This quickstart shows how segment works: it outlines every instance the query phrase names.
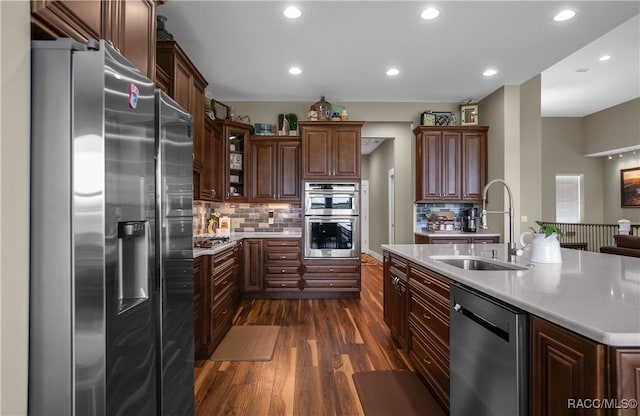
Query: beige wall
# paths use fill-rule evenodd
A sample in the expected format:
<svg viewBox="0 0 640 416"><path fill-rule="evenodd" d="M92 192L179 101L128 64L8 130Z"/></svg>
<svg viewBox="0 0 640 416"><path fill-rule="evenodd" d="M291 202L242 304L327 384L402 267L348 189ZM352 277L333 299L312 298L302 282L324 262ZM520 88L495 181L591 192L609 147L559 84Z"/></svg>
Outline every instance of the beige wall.
<svg viewBox="0 0 640 416"><path fill-rule="evenodd" d="M584 135L584 124L582 118L560 118L544 117L542 121L543 140L542 149L542 158L544 169L542 173L542 218L546 221L556 221L555 202L555 176L561 174L570 174L583 175L584 205L583 223L602 223L604 219L603 210L604 191L603 186L603 169L602 158L590 157L584 157L582 153L582 147Z"/></svg>
<svg viewBox="0 0 640 416"><path fill-rule="evenodd" d="M542 188L542 140L541 103L541 77L539 75L521 85L520 93L521 97L520 118L521 122L520 129L520 184L519 188L520 196L520 218L516 218L516 222L520 221L520 230L525 230L535 225L535 221L544 219L542 212L543 193ZM526 216L528 221L522 221L522 216Z"/></svg>
<svg viewBox="0 0 640 416"><path fill-rule="evenodd" d="M0 218L0 415L26 415L27 407L28 298L28 265L29 247L28 243L29 187L29 126L30 50L29 1L0 1Z"/></svg>
<svg viewBox="0 0 640 416"><path fill-rule="evenodd" d="M640 146L640 98L632 100L584 117L584 140L583 154L587 155L611 150L634 146Z"/></svg>

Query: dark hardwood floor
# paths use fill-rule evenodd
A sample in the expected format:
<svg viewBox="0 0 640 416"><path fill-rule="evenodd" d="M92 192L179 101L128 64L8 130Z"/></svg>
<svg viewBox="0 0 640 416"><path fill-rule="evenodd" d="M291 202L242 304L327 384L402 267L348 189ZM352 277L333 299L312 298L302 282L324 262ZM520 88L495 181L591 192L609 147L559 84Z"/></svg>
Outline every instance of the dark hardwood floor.
<svg viewBox="0 0 640 416"><path fill-rule="evenodd" d="M219 362L204 360L195 362L195 407L197 416L222 415L319 415L363 415L352 378L354 372L374 370L413 369L404 353L393 343L388 329L383 320L382 264L371 257L363 256L361 298L355 299L246 300L242 302L233 324L281 325L273 359L267 362Z"/></svg>

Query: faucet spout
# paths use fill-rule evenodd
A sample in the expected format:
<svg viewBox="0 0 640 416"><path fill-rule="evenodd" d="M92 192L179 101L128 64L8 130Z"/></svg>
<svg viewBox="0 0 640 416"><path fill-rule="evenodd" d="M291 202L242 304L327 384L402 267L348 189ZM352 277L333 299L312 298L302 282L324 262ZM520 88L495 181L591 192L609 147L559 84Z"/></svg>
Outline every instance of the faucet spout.
<svg viewBox="0 0 640 416"><path fill-rule="evenodd" d="M481 224L481 228L485 229L488 228L487 219L487 213L499 213L508 214L509 218L509 232L508 255L508 261L515 260L515 257L522 255L522 250L517 250L514 238L514 219L513 198L511 190L508 184L502 179L494 179L485 185L482 192L483 198L483 203ZM507 190L509 202L509 207L508 211L497 211L487 212L486 205L487 194L490 187L496 183L501 183Z"/></svg>

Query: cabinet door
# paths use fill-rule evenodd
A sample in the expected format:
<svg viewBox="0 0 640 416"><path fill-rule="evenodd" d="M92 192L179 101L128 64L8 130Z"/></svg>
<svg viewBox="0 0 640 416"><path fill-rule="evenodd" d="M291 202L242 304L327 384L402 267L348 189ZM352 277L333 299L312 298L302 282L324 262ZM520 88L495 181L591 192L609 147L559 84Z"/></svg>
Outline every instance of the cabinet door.
<svg viewBox="0 0 640 416"><path fill-rule="evenodd" d="M213 120L207 118L205 121L204 136L201 141L194 138L194 150L199 149L196 153L196 159L200 160L202 167L200 178L199 191L201 200L219 200L220 196L220 190L218 168L219 139L215 134Z"/></svg>
<svg viewBox="0 0 640 416"><path fill-rule="evenodd" d="M627 404L632 400L636 400L636 405L640 399L640 349L636 348L618 348L610 347L610 362L611 398L617 399L619 404L625 406L625 400ZM637 416L640 411L637 407L628 406L630 407L621 409L617 415L624 416Z"/></svg>
<svg viewBox="0 0 640 416"><path fill-rule="evenodd" d="M244 260L243 265L243 272L244 276L243 283L243 288L244 292L261 292L263 287L263 258L264 254L263 247L263 239L245 239L243 246L243 256Z"/></svg>
<svg viewBox="0 0 640 416"><path fill-rule="evenodd" d="M482 191L487 182L487 136L486 129L482 131L475 131L463 132L462 141L462 152L463 156L462 167L462 199L466 201L482 201Z"/></svg>
<svg viewBox="0 0 640 416"><path fill-rule="evenodd" d="M303 130L302 142L303 154L303 175L304 179L329 179L331 174L331 153L332 149L331 142L331 133L329 129L318 127L305 127Z"/></svg>
<svg viewBox="0 0 640 416"><path fill-rule="evenodd" d="M248 200L250 192L248 169L247 168L249 162L248 158L249 154L248 150L249 146L248 140L250 126L239 123L225 122L222 139L225 152L223 164L226 164L226 174L223 179L226 184L224 191L227 201L245 202Z"/></svg>
<svg viewBox="0 0 640 416"><path fill-rule="evenodd" d="M97 39L103 39L103 21L108 3L101 1L87 1L65 0L60 1L48 0L31 0L32 23L38 32L54 38L65 36L80 41L85 41L90 38ZM35 38L45 38L36 34Z"/></svg>
<svg viewBox="0 0 640 416"><path fill-rule="evenodd" d="M415 197L417 201L426 201L441 200L442 189L441 166L441 146L442 144L440 131L423 132L417 136L416 149L416 195Z"/></svg>
<svg viewBox="0 0 640 416"><path fill-rule="evenodd" d="M531 317L532 334L531 363L531 386L530 399L532 416L562 415L568 414L568 403L582 399L598 399L605 398L605 363L605 346L590 340L536 317ZM606 409L591 409L589 415L605 415Z"/></svg>
<svg viewBox="0 0 640 416"><path fill-rule="evenodd" d="M441 160L442 165L441 176L441 200L460 200L462 196L461 193L461 176L462 172L461 159L461 136L459 132L449 132L447 131L442 133Z"/></svg>
<svg viewBox="0 0 640 416"><path fill-rule="evenodd" d="M287 141L278 143L277 183L278 201L301 202L301 168L300 141Z"/></svg>
<svg viewBox="0 0 640 416"><path fill-rule="evenodd" d="M194 329L194 353L196 353L202 344L203 326L202 303L202 295L203 291L201 286L202 278L201 274L202 272L202 257L196 257L193 262L194 293L194 305L193 309Z"/></svg>
<svg viewBox="0 0 640 416"><path fill-rule="evenodd" d="M251 173L251 200L257 202L269 202L277 199L276 180L276 171L282 167L277 164L276 149L277 146L274 140L262 140L258 138L250 140Z"/></svg>
<svg viewBox="0 0 640 416"><path fill-rule="evenodd" d="M105 39L111 41L116 49L151 80L155 79L156 20L156 12L155 0L113 0L109 2L111 11L108 15L111 21L107 22L107 27Z"/></svg>
<svg viewBox="0 0 640 416"><path fill-rule="evenodd" d="M359 128L345 127L336 127L333 133L333 148L332 163L333 169L332 174L335 179L360 179L360 162L361 156L360 152L361 146L361 134Z"/></svg>
<svg viewBox="0 0 640 416"><path fill-rule="evenodd" d="M192 91L193 81L188 67L185 63L178 59L177 58L174 64L173 81L171 90L171 94L170 94L175 101L186 110L193 115L191 106L193 102L192 97Z"/></svg>

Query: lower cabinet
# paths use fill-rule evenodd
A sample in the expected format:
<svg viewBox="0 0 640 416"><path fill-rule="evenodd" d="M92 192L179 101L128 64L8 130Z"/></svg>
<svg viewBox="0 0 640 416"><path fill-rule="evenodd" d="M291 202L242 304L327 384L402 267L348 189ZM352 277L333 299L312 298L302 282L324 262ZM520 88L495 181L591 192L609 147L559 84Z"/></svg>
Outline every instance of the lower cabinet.
<svg viewBox="0 0 640 416"><path fill-rule="evenodd" d="M409 296L407 279L408 263L405 259L386 252L383 257L383 266L384 270L383 287L384 296L383 313L384 320L390 330L393 337L402 347L406 349L408 341L408 302Z"/></svg>
<svg viewBox="0 0 640 416"><path fill-rule="evenodd" d="M427 382L428 386L443 408L448 412L450 391L449 386L449 296L451 281L445 277L413 263L409 262L409 291L408 322L409 328L407 349L417 371Z"/></svg>
<svg viewBox="0 0 640 416"><path fill-rule="evenodd" d="M305 298L358 297L360 292L360 259L302 259L302 246L300 238L250 238L244 240L243 257L244 274L243 298Z"/></svg>
<svg viewBox="0 0 640 416"><path fill-rule="evenodd" d="M207 359L215 349L232 325L233 316L239 297L240 286L239 281L239 264L236 247L232 247L214 255L197 257L194 261L194 350L196 359Z"/></svg>

